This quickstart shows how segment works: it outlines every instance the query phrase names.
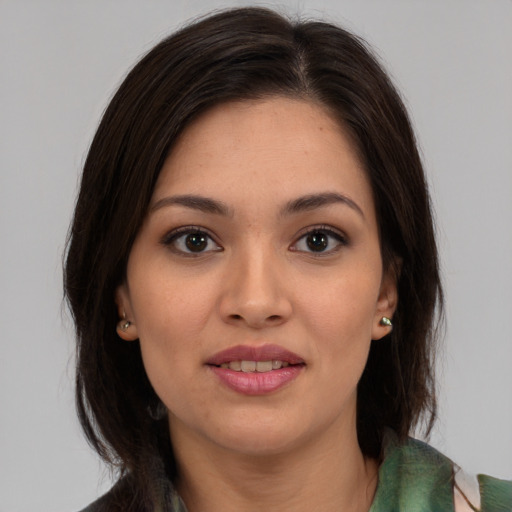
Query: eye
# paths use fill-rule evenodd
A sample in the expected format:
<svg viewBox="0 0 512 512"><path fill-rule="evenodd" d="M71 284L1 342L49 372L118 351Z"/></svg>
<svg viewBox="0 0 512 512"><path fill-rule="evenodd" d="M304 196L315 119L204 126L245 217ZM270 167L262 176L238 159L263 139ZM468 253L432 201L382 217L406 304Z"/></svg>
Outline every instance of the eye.
<svg viewBox="0 0 512 512"><path fill-rule="evenodd" d="M192 256L217 251L221 251L222 249L213 239L208 233L200 228L194 227L183 227L168 233L161 242L175 252L185 255Z"/></svg>
<svg viewBox="0 0 512 512"><path fill-rule="evenodd" d="M324 254L329 254L335 252L345 245L347 245L347 240L342 234L330 228L323 227L311 228L297 240L291 248L291 250L309 253Z"/></svg>

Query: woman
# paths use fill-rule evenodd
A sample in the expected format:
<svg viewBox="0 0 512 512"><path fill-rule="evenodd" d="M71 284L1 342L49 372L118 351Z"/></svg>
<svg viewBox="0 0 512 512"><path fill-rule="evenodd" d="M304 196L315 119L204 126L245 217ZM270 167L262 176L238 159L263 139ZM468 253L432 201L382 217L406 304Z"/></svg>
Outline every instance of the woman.
<svg viewBox="0 0 512 512"><path fill-rule="evenodd" d="M66 292L76 324L78 345L77 401L81 422L91 444L105 460L119 466L121 477L116 487L86 510L258 510L267 505L274 510L453 510L453 506L481 506L483 510L510 510L512 489L506 482L480 477L481 496L472 497L451 462L424 444L407 439L410 431L422 421L429 431L436 413L433 367L437 324L442 314L442 295L428 190L409 120L396 90L363 43L339 27L313 22L292 24L271 11L251 8L223 12L193 24L160 43L131 70L107 109L88 153L70 237L65 272Z"/></svg>

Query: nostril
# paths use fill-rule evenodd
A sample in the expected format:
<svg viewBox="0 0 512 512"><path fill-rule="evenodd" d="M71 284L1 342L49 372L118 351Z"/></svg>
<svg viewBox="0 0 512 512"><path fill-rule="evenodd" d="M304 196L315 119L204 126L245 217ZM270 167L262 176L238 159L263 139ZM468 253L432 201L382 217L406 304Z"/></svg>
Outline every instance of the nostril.
<svg viewBox="0 0 512 512"><path fill-rule="evenodd" d="M272 315L267 317L266 316L265 322L274 323L281 321L282 317L279 315ZM239 314L232 314L228 317L232 320L239 321L244 319L244 316Z"/></svg>

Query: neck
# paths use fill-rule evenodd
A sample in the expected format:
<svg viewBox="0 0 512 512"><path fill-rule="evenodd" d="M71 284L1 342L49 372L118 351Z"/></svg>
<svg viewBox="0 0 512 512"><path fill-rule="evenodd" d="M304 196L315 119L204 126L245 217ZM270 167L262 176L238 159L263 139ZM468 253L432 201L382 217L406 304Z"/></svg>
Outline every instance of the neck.
<svg viewBox="0 0 512 512"><path fill-rule="evenodd" d="M332 435L313 439L301 444L300 449L293 449L277 454L253 455L233 453L217 445L209 446L208 450L197 448L197 440L187 439L174 432L175 454L179 470L179 480L175 483L190 512L227 512L243 510L248 512L259 511L266 506L277 512L291 511L300 512L310 510L364 512L369 510L377 485L377 463L370 459L365 459L359 448L355 428L350 432L337 431Z"/></svg>

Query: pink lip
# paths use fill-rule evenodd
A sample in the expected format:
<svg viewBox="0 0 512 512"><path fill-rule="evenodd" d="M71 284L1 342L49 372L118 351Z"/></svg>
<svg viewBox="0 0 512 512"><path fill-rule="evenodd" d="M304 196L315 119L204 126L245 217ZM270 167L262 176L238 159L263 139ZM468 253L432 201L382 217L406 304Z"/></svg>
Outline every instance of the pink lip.
<svg viewBox="0 0 512 512"><path fill-rule="evenodd" d="M257 347L244 345L238 345L214 354L211 358L206 361L206 364L218 366L231 361L261 361L278 360L287 362L290 364L303 364L304 360L296 354L285 349L277 345L265 345Z"/></svg>
<svg viewBox="0 0 512 512"><path fill-rule="evenodd" d="M215 375L229 388L241 394L250 395L263 395L277 390L294 380L301 373L305 366L304 360L297 355L276 345L266 345L259 347L254 347L239 345L220 352L210 358L207 363ZM233 361L243 361L263 361L276 360L288 362L290 366L267 372L241 372L219 367L221 364Z"/></svg>

